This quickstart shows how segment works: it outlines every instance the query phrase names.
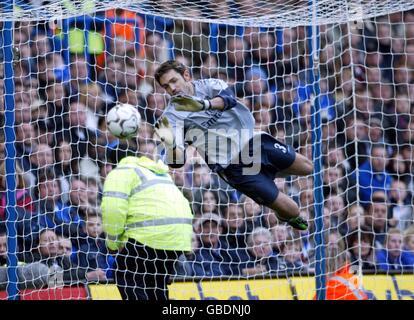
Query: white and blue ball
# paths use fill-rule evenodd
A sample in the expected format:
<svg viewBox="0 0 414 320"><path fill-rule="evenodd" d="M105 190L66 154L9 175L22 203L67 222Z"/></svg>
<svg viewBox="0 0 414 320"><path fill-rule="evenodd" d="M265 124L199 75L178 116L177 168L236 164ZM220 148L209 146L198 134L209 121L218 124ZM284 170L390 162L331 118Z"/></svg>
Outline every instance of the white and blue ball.
<svg viewBox="0 0 414 320"><path fill-rule="evenodd" d="M127 139L136 136L138 132L141 122L141 116L136 107L132 105L123 103L120 103L115 106L107 113L106 118L107 129L116 137L122 139Z"/></svg>

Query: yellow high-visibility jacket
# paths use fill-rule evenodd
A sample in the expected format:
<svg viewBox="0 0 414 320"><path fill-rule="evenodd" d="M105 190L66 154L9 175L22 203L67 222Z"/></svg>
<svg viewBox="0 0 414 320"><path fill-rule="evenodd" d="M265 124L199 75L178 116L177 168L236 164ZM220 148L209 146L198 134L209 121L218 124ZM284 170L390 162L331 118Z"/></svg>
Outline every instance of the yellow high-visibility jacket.
<svg viewBox="0 0 414 320"><path fill-rule="evenodd" d="M168 172L168 167L161 161L156 162L146 157L126 157L119 162L118 166L109 173L104 183L103 198L101 206L104 231L107 235L107 245L109 249L116 250L123 246L127 239L131 238L154 249L191 251L192 222L193 216L188 201L174 183Z"/></svg>

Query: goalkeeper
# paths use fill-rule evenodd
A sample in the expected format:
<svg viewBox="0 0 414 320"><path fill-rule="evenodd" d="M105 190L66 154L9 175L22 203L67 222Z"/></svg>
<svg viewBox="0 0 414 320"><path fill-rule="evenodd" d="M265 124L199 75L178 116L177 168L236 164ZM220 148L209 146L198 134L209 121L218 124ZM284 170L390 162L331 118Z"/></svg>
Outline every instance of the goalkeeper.
<svg viewBox="0 0 414 320"><path fill-rule="evenodd" d="M184 143L193 145L205 160L209 167L231 186L250 197L258 203L273 209L280 220L286 222L295 229L306 230L309 223L299 216L299 207L290 197L279 191L274 182L277 176L297 175L301 176L311 174L314 166L310 160L297 153L290 147L278 141L268 134L263 132L254 132L254 119L248 108L236 100L233 93L226 83L219 79L213 79L193 80L186 66L174 60L169 60L161 64L155 72L155 79L166 91L171 97L170 101L161 119L156 125L156 133L164 144L167 151L168 164L172 167L181 167L185 162ZM271 222L272 226L277 222L273 215Z"/></svg>

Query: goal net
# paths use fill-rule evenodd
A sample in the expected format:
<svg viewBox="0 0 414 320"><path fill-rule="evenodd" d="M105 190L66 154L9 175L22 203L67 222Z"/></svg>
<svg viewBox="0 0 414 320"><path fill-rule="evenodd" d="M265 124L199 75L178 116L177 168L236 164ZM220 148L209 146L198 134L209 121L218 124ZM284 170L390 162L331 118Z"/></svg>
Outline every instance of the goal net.
<svg viewBox="0 0 414 320"><path fill-rule="evenodd" d="M249 109L255 120L255 130L266 132L308 158L321 163L323 224L325 285L328 294L333 277L342 277L349 266L348 285L360 285L368 299L402 299L413 294L414 244L413 205L414 177L414 3L408 0L310 1L233 0L229 1L39 0L17 1L10 7L0 7L1 44L5 44L7 31L13 35L13 61L8 60L5 47L0 52L0 299L6 298L9 230L12 225L17 245L17 275L20 298L105 299L120 297L114 278L117 271L116 254L107 248L101 210L104 180L128 149L151 159L158 159L161 144L154 136L154 126L161 117L170 97L155 81L154 72L162 62L173 58L187 65L194 79L219 78L227 83L239 101ZM190 203L194 217L192 251L180 256L174 265L169 292L171 299L313 299L315 295L316 251L322 244L316 242L315 179L317 172L305 177L276 178L275 185L298 204L301 215L309 221L309 230L301 232L273 218L273 212L231 187L209 168L193 147L188 146L186 162L182 168L170 169L172 179ZM106 129L105 114L119 102L138 107L142 120L137 137L126 140L117 139ZM16 223L7 224L10 213L9 185L13 174L16 179L15 197ZM10 175L5 141L14 141L15 165ZM14 126L6 126L8 97L13 92ZM313 149L312 133L321 132L321 154ZM46 290L57 287L62 291L58 298ZM321 121L315 126L315 109ZM13 77L6 70L12 62ZM90 290L82 291L86 283Z"/></svg>

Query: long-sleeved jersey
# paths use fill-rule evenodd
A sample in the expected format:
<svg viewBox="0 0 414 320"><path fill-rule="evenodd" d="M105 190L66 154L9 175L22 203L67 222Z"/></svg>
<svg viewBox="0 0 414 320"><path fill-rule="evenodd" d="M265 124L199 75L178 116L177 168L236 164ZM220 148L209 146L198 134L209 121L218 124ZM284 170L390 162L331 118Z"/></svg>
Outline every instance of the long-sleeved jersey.
<svg viewBox="0 0 414 320"><path fill-rule="evenodd" d="M254 119L251 113L246 106L237 101L233 93L226 83L219 79L204 79L192 81L195 91L195 97L203 99L211 99L217 97L221 97L224 101L225 107L223 111L217 110L211 110L196 112L176 111L174 105L170 103L165 110L164 115L169 121L173 129L176 140L177 146L183 149L186 142L194 146L213 171L224 168L237 159L243 147L253 135L254 123Z"/></svg>

